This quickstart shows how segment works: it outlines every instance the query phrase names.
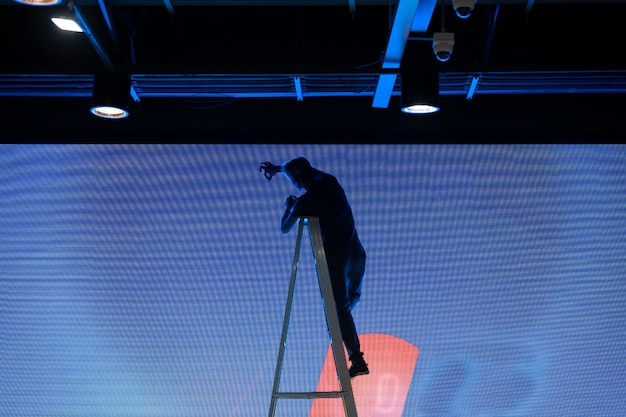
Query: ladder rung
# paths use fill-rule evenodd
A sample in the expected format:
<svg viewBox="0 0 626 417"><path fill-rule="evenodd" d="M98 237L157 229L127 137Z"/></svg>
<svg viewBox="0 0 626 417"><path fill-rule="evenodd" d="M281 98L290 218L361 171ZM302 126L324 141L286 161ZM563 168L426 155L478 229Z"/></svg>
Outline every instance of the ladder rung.
<svg viewBox="0 0 626 417"><path fill-rule="evenodd" d="M324 398L339 398L343 397L346 393L345 391L316 391L312 392L283 392L275 393L274 396L276 398L294 398L301 399Z"/></svg>

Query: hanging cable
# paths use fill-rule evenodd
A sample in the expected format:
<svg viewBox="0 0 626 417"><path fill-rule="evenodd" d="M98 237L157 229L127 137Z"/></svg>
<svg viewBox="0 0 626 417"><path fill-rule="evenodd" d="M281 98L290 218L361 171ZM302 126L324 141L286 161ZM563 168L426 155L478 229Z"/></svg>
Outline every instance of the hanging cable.
<svg viewBox="0 0 626 417"><path fill-rule="evenodd" d="M446 28L445 11L445 0L441 0L440 2L441 12L441 32L446 32Z"/></svg>

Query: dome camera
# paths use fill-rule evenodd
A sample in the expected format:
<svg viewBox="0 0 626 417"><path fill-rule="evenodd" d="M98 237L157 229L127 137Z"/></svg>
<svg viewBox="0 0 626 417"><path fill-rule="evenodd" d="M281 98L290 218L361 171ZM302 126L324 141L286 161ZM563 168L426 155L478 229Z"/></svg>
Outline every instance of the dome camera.
<svg viewBox="0 0 626 417"><path fill-rule="evenodd" d="M474 9L475 4L477 0L453 0L452 4L456 14L460 18L465 19L469 17Z"/></svg>
<svg viewBox="0 0 626 417"><path fill-rule="evenodd" d="M438 60L443 62L448 61L452 54L454 45L454 33L450 32L438 32L434 34L433 41L433 50Z"/></svg>

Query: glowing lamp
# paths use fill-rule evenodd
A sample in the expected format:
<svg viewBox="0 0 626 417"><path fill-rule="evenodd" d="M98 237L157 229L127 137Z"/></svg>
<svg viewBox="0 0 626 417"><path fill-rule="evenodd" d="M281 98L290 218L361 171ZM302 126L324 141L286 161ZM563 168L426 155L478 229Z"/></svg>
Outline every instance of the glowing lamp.
<svg viewBox="0 0 626 417"><path fill-rule="evenodd" d="M13 0L16 2L24 5L33 6L54 6L58 5L62 3L62 0Z"/></svg>
<svg viewBox="0 0 626 417"><path fill-rule="evenodd" d="M402 71L401 88L401 109L404 113L413 114L426 114L436 112L440 110L439 103L439 75L437 71L431 70L414 70L412 71Z"/></svg>
<svg viewBox="0 0 626 417"><path fill-rule="evenodd" d="M91 113L98 117L109 119L121 119L129 116L129 108L131 79L127 74L119 72L103 72L95 75L94 80L92 95Z"/></svg>
<svg viewBox="0 0 626 417"><path fill-rule="evenodd" d="M51 18L52 22L60 29L65 31L78 32L83 32L82 27L75 21L71 19L58 17L53 17L55 18Z"/></svg>

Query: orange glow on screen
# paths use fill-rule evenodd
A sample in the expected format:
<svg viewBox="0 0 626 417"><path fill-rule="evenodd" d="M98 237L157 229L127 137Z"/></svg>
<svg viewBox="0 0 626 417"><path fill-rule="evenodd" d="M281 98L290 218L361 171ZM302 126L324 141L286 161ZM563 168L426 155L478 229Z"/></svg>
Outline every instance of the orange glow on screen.
<svg viewBox="0 0 626 417"><path fill-rule="evenodd" d="M420 349L410 343L397 337L385 334L365 334L359 336L361 347L370 370L370 375L359 376L351 380L357 411L359 417L401 417L412 380ZM313 402L309 417L345 417L342 401L338 399L331 399L317 398ZM318 384L317 391L338 391L339 387L332 351L329 347Z"/></svg>

